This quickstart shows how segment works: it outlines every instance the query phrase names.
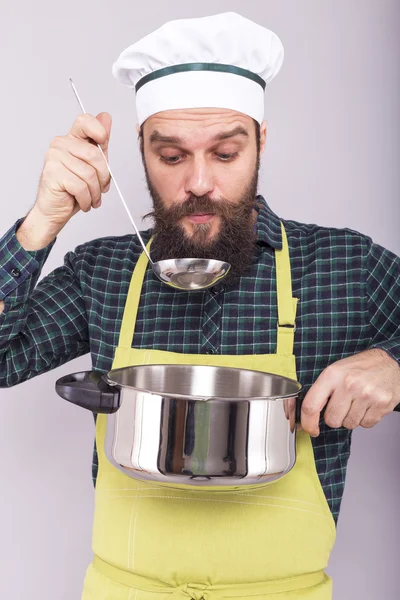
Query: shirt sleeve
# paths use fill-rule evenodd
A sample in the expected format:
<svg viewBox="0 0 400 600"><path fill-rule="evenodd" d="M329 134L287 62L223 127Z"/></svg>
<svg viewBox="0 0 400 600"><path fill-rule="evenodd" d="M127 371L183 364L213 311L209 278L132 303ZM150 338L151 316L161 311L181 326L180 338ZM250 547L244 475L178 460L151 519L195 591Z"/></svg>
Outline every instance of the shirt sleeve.
<svg viewBox="0 0 400 600"><path fill-rule="evenodd" d="M34 286L40 274L42 268L50 252L54 242L45 248L37 251L26 251L19 243L16 236L16 232L18 228L22 223L24 219L19 219L0 240L0 300L6 300L6 304L10 306L20 298L29 292L31 287Z"/></svg>
<svg viewBox="0 0 400 600"><path fill-rule="evenodd" d="M387 352L400 366L400 258L379 245L371 242L366 262L367 275L366 279L369 320L371 331L372 348L379 348Z"/></svg>
<svg viewBox="0 0 400 600"><path fill-rule="evenodd" d="M16 239L16 231L22 220L19 220L0 240L0 297L4 302L4 309L0 316L0 387L10 387L23 382L39 374L50 370L89 351L88 327L84 300L74 268L77 256L72 251L65 256L63 266L58 268L37 283L43 266L50 252L54 242L42 250L31 252L25 251Z"/></svg>

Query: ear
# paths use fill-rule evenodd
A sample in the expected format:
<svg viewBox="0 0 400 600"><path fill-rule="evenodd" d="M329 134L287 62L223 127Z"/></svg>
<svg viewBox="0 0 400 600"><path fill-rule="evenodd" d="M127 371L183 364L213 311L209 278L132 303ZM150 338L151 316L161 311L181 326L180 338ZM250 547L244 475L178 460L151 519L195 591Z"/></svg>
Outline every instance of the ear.
<svg viewBox="0 0 400 600"><path fill-rule="evenodd" d="M138 123L136 125L136 130L139 137L140 131L140 127Z"/></svg>
<svg viewBox="0 0 400 600"><path fill-rule="evenodd" d="M267 123L264 119L260 127L260 153L261 155L264 151L266 146L267 130Z"/></svg>

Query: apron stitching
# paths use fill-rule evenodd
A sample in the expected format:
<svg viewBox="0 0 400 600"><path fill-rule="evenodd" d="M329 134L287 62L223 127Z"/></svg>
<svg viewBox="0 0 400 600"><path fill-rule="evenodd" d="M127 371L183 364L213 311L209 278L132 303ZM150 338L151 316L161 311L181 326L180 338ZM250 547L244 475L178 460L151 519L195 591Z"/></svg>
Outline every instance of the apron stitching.
<svg viewBox="0 0 400 600"><path fill-rule="evenodd" d="M255 506L265 506L309 513L320 517L326 519L330 520L330 517L325 515L319 514L318 512L300 508L269 503L249 502L238 501L228 500L218 500L199 498L198 499L192 498L188 498L171 496L155 495L150 496L109 496L109 498L136 498L143 499L152 498L173 499L196 502L196 501L205 502L228 503L241 504ZM136 520L138 511L136 511L135 525L136 527ZM139 502L135 505L138 506Z"/></svg>
<svg viewBox="0 0 400 600"><path fill-rule="evenodd" d="M284 497L258 494L252 494L251 489L247 492L227 492L231 496L249 496L252 498L263 498L279 500L302 504L310 506L314 506L320 508L318 504L306 501ZM108 489L97 490L102 492L113 491L130 491L134 492L137 490L134 488L106 488ZM140 492L147 490L160 490L165 489L161 486L157 486L153 487L144 487L140 488ZM120 496L111 496L114 497L131 497L122 495ZM200 494L198 499L201 499ZM149 496L144 496L145 498Z"/></svg>
<svg viewBox="0 0 400 600"><path fill-rule="evenodd" d="M140 493L140 495L136 504L137 510L136 508L136 513L134 523L133 533L132 548L132 553L131 568L133 572L134 570L135 556L135 542L136 530L137 518L139 510L139 504L142 497L142 496ZM141 492L141 488L140 487L140 492Z"/></svg>
<svg viewBox="0 0 400 600"><path fill-rule="evenodd" d="M127 566L128 570L130 569L131 557L131 545L133 546L132 551L132 562L133 564L134 544L134 538L132 540L132 527L134 510L138 507L140 495L136 496L125 496L127 497L138 498L137 502L133 504L131 512L129 527L128 532L128 553ZM139 486L138 491L140 494L141 490L141 485L139 482ZM133 535L134 536L134 532Z"/></svg>
<svg viewBox="0 0 400 600"><path fill-rule="evenodd" d="M131 491L135 492L139 488L104 488L100 489L95 490L101 492L114 491ZM140 491L147 490L156 490L163 489L163 486L149 486L147 487L142 487L141 486Z"/></svg>
<svg viewBox="0 0 400 600"><path fill-rule="evenodd" d="M265 498L285 501L303 504L305 505L314 506L319 508L319 505L311 502L288 498L285 497L273 496L268 495L264 496L260 494L253 494L252 495L250 490L248 493L240 493L236 492L232 493L232 495L239 496L247 496L251 494L251 498Z"/></svg>
<svg viewBox="0 0 400 600"><path fill-rule="evenodd" d="M128 531L128 550L127 567L129 570L130 562L130 558L131 538L131 532L133 516L133 510L134 512L135 503L132 508L131 513Z"/></svg>

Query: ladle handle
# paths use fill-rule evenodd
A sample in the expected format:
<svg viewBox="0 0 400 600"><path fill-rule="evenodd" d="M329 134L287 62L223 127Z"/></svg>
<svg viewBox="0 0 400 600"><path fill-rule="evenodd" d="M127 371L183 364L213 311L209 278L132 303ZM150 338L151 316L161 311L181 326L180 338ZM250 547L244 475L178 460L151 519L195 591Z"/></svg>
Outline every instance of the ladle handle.
<svg viewBox="0 0 400 600"><path fill-rule="evenodd" d="M141 244L144 251L150 263L153 264L153 261L152 261L145 245L132 217L128 207L125 201L117 183L113 175L107 160L103 151L100 145L96 144L104 158L105 161L112 180L113 180L116 189L125 209L132 224ZM69 78L73 91L83 113L86 113L75 86L71 78Z"/></svg>

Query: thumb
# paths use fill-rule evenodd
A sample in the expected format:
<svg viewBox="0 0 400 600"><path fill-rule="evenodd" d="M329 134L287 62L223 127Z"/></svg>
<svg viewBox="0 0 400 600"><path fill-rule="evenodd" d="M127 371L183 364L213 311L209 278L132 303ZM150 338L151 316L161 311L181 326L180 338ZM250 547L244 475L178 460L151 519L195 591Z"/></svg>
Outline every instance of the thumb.
<svg viewBox="0 0 400 600"><path fill-rule="evenodd" d="M104 143L101 144L101 147L105 154L108 159L108 148L112 123L112 118L110 114L106 112L100 112L96 117L96 118L103 126L106 129L107 133L107 137Z"/></svg>

